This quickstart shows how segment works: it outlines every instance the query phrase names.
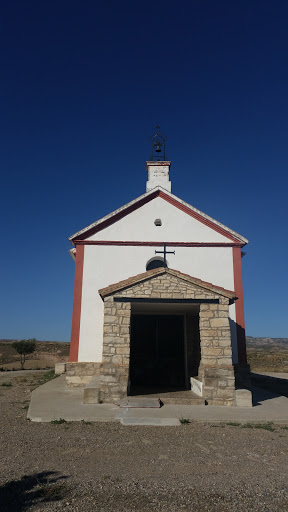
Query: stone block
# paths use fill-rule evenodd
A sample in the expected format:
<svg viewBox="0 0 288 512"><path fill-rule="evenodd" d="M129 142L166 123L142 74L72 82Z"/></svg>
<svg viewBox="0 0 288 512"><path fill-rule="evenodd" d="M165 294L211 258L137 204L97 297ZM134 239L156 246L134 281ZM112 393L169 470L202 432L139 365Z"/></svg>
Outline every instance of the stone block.
<svg viewBox="0 0 288 512"><path fill-rule="evenodd" d="M207 348L205 352L205 355L206 357L209 356L207 355L215 357L214 356L222 355L223 353L223 349L219 348L209 347L209 349Z"/></svg>
<svg viewBox="0 0 288 512"><path fill-rule="evenodd" d="M108 375L102 374L100 378L101 389L103 386L103 384L112 383L117 382L117 376L115 375Z"/></svg>
<svg viewBox="0 0 288 512"><path fill-rule="evenodd" d="M204 381L204 386L206 390L206 387L215 389L218 386L219 380L217 377L211 378L205 376Z"/></svg>
<svg viewBox="0 0 288 512"><path fill-rule="evenodd" d="M213 312L209 310L205 311L200 310L200 321L202 321L202 319L212 318L214 317L214 313Z"/></svg>
<svg viewBox="0 0 288 512"><path fill-rule="evenodd" d="M212 328L218 328L227 327L225 326L229 327L229 322L228 318L213 318L210 320L210 324Z"/></svg>
<svg viewBox="0 0 288 512"><path fill-rule="evenodd" d="M201 359L202 366L205 367L207 366L214 367L217 365L217 359L215 358L210 357L203 354L202 358Z"/></svg>
<svg viewBox="0 0 288 512"><path fill-rule="evenodd" d="M217 363L218 366L231 366L232 362L232 357L226 356L227 357L222 357L218 358Z"/></svg>
<svg viewBox="0 0 288 512"><path fill-rule="evenodd" d="M205 399L210 399L214 397L215 391L215 387L211 386L206 386L204 383L203 391L203 395Z"/></svg>
<svg viewBox="0 0 288 512"><path fill-rule="evenodd" d="M130 317L130 310L125 309L121 309L117 311L118 316L129 317Z"/></svg>
<svg viewBox="0 0 288 512"><path fill-rule="evenodd" d="M112 363L117 364L122 364L123 360L123 359L121 355L114 355L113 357L112 355L111 361Z"/></svg>
<svg viewBox="0 0 288 512"><path fill-rule="evenodd" d="M227 348L223 348L223 355L227 356L231 356L232 358L232 351L231 347L225 347Z"/></svg>
<svg viewBox="0 0 288 512"><path fill-rule="evenodd" d="M66 372L66 363L64 363L60 362L55 364L55 375L60 375Z"/></svg>
<svg viewBox="0 0 288 512"><path fill-rule="evenodd" d="M218 387L215 394L215 397L220 398L230 399L234 399L235 394L235 390L234 388L226 387Z"/></svg>
<svg viewBox="0 0 288 512"><path fill-rule="evenodd" d="M116 349L116 354L124 355L129 356L130 354L130 347L128 346L117 346Z"/></svg>
<svg viewBox="0 0 288 512"><path fill-rule="evenodd" d="M175 299L181 298L179 299L183 298L184 298L184 297L183 293L174 291L173 294L173 298L177 298Z"/></svg>
<svg viewBox="0 0 288 512"><path fill-rule="evenodd" d="M207 320L201 319L201 328L204 329L210 328L210 323L208 319Z"/></svg>
<svg viewBox="0 0 288 512"><path fill-rule="evenodd" d="M105 325L112 324L114 324L118 322L118 320L117 315L106 315L104 319L105 323Z"/></svg>
<svg viewBox="0 0 288 512"><path fill-rule="evenodd" d="M96 379L93 379L85 386L83 394L83 403L86 404L92 404L99 403L99 387L100 383L99 382L99 378L94 378Z"/></svg>
<svg viewBox="0 0 288 512"><path fill-rule="evenodd" d="M220 338L218 342L219 346L224 347L224 348L231 347L231 344L230 337L228 338L223 338L225 339Z"/></svg>
<svg viewBox="0 0 288 512"><path fill-rule="evenodd" d="M212 337L217 336L217 330L215 329L202 329L201 322L200 323L200 337L202 340L202 337Z"/></svg>
<svg viewBox="0 0 288 512"><path fill-rule="evenodd" d="M219 301L221 305L227 305L228 307L229 303L229 299L225 297L221 297L220 296Z"/></svg>
<svg viewBox="0 0 288 512"><path fill-rule="evenodd" d="M236 389L235 392L235 405L239 407L252 407L252 394L250 390L246 389Z"/></svg>
<svg viewBox="0 0 288 512"><path fill-rule="evenodd" d="M229 305L227 305L219 304L218 307L218 311L224 311L228 312L229 315Z"/></svg>
<svg viewBox="0 0 288 512"><path fill-rule="evenodd" d="M91 379L91 376L70 376L66 375L66 383L68 387L85 387Z"/></svg>

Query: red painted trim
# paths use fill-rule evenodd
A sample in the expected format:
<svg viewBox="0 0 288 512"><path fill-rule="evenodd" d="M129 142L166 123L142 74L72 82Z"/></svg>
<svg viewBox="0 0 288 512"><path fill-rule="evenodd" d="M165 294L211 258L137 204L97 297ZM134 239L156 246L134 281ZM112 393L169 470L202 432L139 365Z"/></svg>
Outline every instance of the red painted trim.
<svg viewBox="0 0 288 512"><path fill-rule="evenodd" d="M105 221L101 222L98 226L95 226L90 229L82 234L78 236L77 241L82 240L100 231L113 224L117 221L123 218L127 215L141 207L155 198L159 195L158 189L157 191L128 207L122 210ZM73 243L77 243L74 240Z"/></svg>
<svg viewBox="0 0 288 512"><path fill-rule="evenodd" d="M147 171L149 167L158 166L165 166L170 168L171 164L171 161L146 161L146 169Z"/></svg>
<svg viewBox="0 0 288 512"><path fill-rule="evenodd" d="M70 347L70 353L69 362L77 362L78 360L79 343L80 325L81 312L82 290L83 271L84 255L84 244L76 247L76 264L75 269L74 292L73 308L72 321L71 338Z"/></svg>
<svg viewBox="0 0 288 512"><path fill-rule="evenodd" d="M159 191L159 196L182 211L204 224L220 234L226 237L235 242L239 243L239 241L230 233L224 229L201 215L173 198L169 196L162 191Z"/></svg>
<svg viewBox="0 0 288 512"><path fill-rule="evenodd" d="M162 246L164 242L144 241L146 242L138 241L115 241L95 240L97 241L89 240L78 240L78 239L73 242L78 245L92 245L115 246L153 246L157 247ZM166 242L166 245L172 247L238 247L242 247L246 244L240 243L220 243L198 242Z"/></svg>
<svg viewBox="0 0 288 512"><path fill-rule="evenodd" d="M234 279L234 287L235 293L238 299L235 303L236 316L237 332L238 359L238 364L243 365L247 364L246 344L245 331L244 306L243 294L242 271L241 248L237 247L233 247L233 257Z"/></svg>
<svg viewBox="0 0 288 512"><path fill-rule="evenodd" d="M102 222L98 225L91 228L80 235L78 235L77 242L85 239L93 234L98 232L102 230L111 225L122 218L141 207L155 198L160 197L179 209L197 220L220 234L228 238L237 244L242 243L230 233L223 228L214 223L214 222L207 219L200 214L191 209L175 199L169 196L162 191L156 189L156 191L138 201L114 215L108 219Z"/></svg>

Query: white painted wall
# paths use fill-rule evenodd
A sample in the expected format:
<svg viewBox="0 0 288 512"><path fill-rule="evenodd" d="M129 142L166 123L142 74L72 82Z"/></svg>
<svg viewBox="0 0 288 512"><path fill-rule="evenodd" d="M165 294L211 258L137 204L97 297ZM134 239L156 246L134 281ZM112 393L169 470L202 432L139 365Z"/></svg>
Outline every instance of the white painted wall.
<svg viewBox="0 0 288 512"><path fill-rule="evenodd" d="M172 205L160 197L158 197L101 231L87 238L87 240L134 241L163 241L167 242L171 241L184 242L231 242L231 240L220 234ZM162 220L162 226L155 226L154 221L159 218Z"/></svg>
<svg viewBox="0 0 288 512"><path fill-rule="evenodd" d="M83 282L79 347L79 362L102 361L103 321L103 302L98 292L99 289L145 271L147 261L155 255L155 247L105 246L92 246L85 246L84 253ZM180 271L230 290L234 289L233 269L232 248L202 247L197 248L175 247L176 254L167 257L169 267ZM237 363L236 330L232 321L232 340L233 362ZM187 238L188 234L184 228L186 215L181 213L182 224L178 225L179 239ZM195 241L195 232L201 237L201 229L195 226L195 230L189 235L189 241ZM235 320L235 306L231 305L230 310L231 321ZM166 236L157 236L156 239L172 240L174 235ZM137 240L145 239L142 232L139 228ZM145 235L149 240L153 240L146 227ZM149 222L150 232L153 233L154 225ZM123 239L131 240L129 232ZM207 227L201 224L204 232ZM102 230L102 238L106 231ZM132 224L128 221L127 228ZM174 249L169 247L169 251Z"/></svg>
<svg viewBox="0 0 288 512"><path fill-rule="evenodd" d="M148 192L157 186L160 186L165 189L171 192L171 181L169 181L169 177L170 163L160 165L155 162L147 162L148 180L146 184L146 191Z"/></svg>

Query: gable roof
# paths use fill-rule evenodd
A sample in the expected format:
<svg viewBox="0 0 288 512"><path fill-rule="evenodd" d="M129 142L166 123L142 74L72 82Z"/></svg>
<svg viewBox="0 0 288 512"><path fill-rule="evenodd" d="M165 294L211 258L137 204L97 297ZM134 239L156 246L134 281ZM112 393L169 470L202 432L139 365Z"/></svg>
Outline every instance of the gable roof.
<svg viewBox="0 0 288 512"><path fill-rule="evenodd" d="M129 288L139 283L164 274L168 274L200 287L214 293L225 297L231 299L235 299L237 298L234 291L227 290L221 287L214 285L213 284L180 272L176 270L162 267L160 268L153 269L129 278L108 286L99 290L99 293L102 299L107 296L115 293L121 290Z"/></svg>
<svg viewBox="0 0 288 512"><path fill-rule="evenodd" d="M197 209L161 187L158 186L121 207L83 229L70 236L69 239L72 245L78 240L84 240L95 233L104 229L120 219L124 217L153 199L160 197L189 215L236 243L245 245L248 241L248 240L236 232Z"/></svg>

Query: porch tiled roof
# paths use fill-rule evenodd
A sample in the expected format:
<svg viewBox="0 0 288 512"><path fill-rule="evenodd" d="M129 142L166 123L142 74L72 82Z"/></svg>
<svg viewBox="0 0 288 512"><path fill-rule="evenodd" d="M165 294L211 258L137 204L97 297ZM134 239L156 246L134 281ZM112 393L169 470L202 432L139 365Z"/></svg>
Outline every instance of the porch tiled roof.
<svg viewBox="0 0 288 512"><path fill-rule="evenodd" d="M179 278L189 283L203 288L207 290L230 299L235 299L236 297L235 292L202 280L198 278L193 277L189 275L173 269L160 267L160 268L153 269L121 281L110 285L106 287L99 290L99 293L102 298L117 292L122 289L126 289L141 282L164 274L168 274Z"/></svg>

